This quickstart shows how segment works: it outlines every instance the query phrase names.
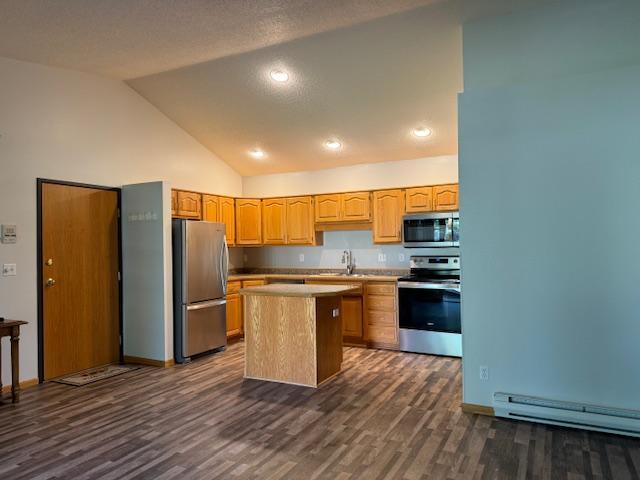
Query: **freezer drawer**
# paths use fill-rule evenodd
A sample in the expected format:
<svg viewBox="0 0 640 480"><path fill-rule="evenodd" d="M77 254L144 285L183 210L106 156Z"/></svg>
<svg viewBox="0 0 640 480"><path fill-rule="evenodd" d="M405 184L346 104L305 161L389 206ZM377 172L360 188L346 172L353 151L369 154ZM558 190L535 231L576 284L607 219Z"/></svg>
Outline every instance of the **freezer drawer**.
<svg viewBox="0 0 640 480"><path fill-rule="evenodd" d="M187 357L226 346L226 300L223 299L191 305L185 307L184 317L184 332L182 344L183 357Z"/></svg>

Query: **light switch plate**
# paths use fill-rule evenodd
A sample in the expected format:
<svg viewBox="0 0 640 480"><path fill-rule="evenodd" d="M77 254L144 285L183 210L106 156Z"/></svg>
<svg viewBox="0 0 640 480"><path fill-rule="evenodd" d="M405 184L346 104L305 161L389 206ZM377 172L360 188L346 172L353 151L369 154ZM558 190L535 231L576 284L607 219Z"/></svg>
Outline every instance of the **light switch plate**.
<svg viewBox="0 0 640 480"><path fill-rule="evenodd" d="M2 273L3 276L15 276L17 275L16 264L3 264Z"/></svg>
<svg viewBox="0 0 640 480"><path fill-rule="evenodd" d="M0 235L1 243L6 244L13 244L17 242L17 230L15 224L3 224L0 229L1 229Z"/></svg>

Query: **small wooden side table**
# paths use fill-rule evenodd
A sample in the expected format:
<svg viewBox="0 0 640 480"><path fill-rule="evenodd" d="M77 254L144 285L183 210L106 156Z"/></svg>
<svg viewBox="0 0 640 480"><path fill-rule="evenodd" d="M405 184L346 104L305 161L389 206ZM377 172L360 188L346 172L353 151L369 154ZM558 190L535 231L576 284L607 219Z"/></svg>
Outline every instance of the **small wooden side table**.
<svg viewBox="0 0 640 480"><path fill-rule="evenodd" d="M0 340L6 336L10 337L11 349L11 360L12 384L11 391L13 404L19 402L20 393L19 380L19 342L20 326L29 323L25 321L9 320L0 321ZM1 343L0 345L0 373L2 360ZM2 382L0 376L0 393L2 390Z"/></svg>

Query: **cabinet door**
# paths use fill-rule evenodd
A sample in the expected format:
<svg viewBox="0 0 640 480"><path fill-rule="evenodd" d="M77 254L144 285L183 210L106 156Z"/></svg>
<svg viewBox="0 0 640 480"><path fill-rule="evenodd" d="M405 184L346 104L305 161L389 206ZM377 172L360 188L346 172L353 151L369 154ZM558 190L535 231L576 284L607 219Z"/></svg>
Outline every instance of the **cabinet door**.
<svg viewBox="0 0 640 480"><path fill-rule="evenodd" d="M373 237L374 243L399 243L402 239L401 227L402 223L402 216L404 212L404 192L399 189L392 190L376 191L373 194Z"/></svg>
<svg viewBox="0 0 640 480"><path fill-rule="evenodd" d="M356 192L352 193L345 193L341 195L342 221L369 221L371 218L371 203L370 192Z"/></svg>
<svg viewBox="0 0 640 480"><path fill-rule="evenodd" d="M258 199L236 199L236 245L260 245L262 241L261 201Z"/></svg>
<svg viewBox="0 0 640 480"><path fill-rule="evenodd" d="M198 219L201 219L201 194L192 192L178 191L177 194L177 215L183 217Z"/></svg>
<svg viewBox="0 0 640 480"><path fill-rule="evenodd" d="M434 204L434 210L439 211L453 211L458 210L459 206L458 201L458 184L453 184L449 185L433 186Z"/></svg>
<svg viewBox="0 0 640 480"><path fill-rule="evenodd" d="M332 194L330 195L319 195L315 196L315 221L319 223L334 222L339 222L341 219L341 194Z"/></svg>
<svg viewBox="0 0 640 480"><path fill-rule="evenodd" d="M262 214L263 244L282 245L286 243L286 199L267 199L262 201Z"/></svg>
<svg viewBox="0 0 640 480"><path fill-rule="evenodd" d="M206 221L213 222L220 222L220 204L219 197L211 195L203 194L202 199L202 219Z"/></svg>
<svg viewBox="0 0 640 480"><path fill-rule="evenodd" d="M313 210L313 198L309 196L304 197L287 198L286 224L287 240L288 244L315 244L315 236Z"/></svg>
<svg viewBox="0 0 640 480"><path fill-rule="evenodd" d="M177 215L178 205L178 197L177 193L179 193L175 190L171 190L171 212L172 216L176 216Z"/></svg>
<svg viewBox="0 0 640 480"><path fill-rule="evenodd" d="M354 297L344 296L341 303L342 312L342 326L343 336L360 338L363 336L362 297L352 296Z"/></svg>
<svg viewBox="0 0 640 480"><path fill-rule="evenodd" d="M242 333L242 309L241 298L239 294L235 293L226 296L227 303L226 306L227 322L227 337L239 335Z"/></svg>
<svg viewBox="0 0 640 480"><path fill-rule="evenodd" d="M428 212L433 210L433 187L419 187L417 188L410 188L405 190L405 211L408 213Z"/></svg>
<svg viewBox="0 0 640 480"><path fill-rule="evenodd" d="M226 197L219 197L220 208L219 221L225 224L227 242L229 246L235 245L235 204L234 199Z"/></svg>

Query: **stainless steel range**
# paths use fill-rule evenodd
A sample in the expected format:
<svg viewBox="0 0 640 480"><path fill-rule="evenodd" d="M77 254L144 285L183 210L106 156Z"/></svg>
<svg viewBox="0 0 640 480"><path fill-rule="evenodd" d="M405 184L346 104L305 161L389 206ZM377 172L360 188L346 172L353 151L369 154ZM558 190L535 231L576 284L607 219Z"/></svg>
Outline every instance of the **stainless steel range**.
<svg viewBox="0 0 640 480"><path fill-rule="evenodd" d="M461 289L460 282L460 256L411 256L410 260L411 270L410 275L399 279L399 317L400 349L404 351L462 357L460 302Z"/></svg>

